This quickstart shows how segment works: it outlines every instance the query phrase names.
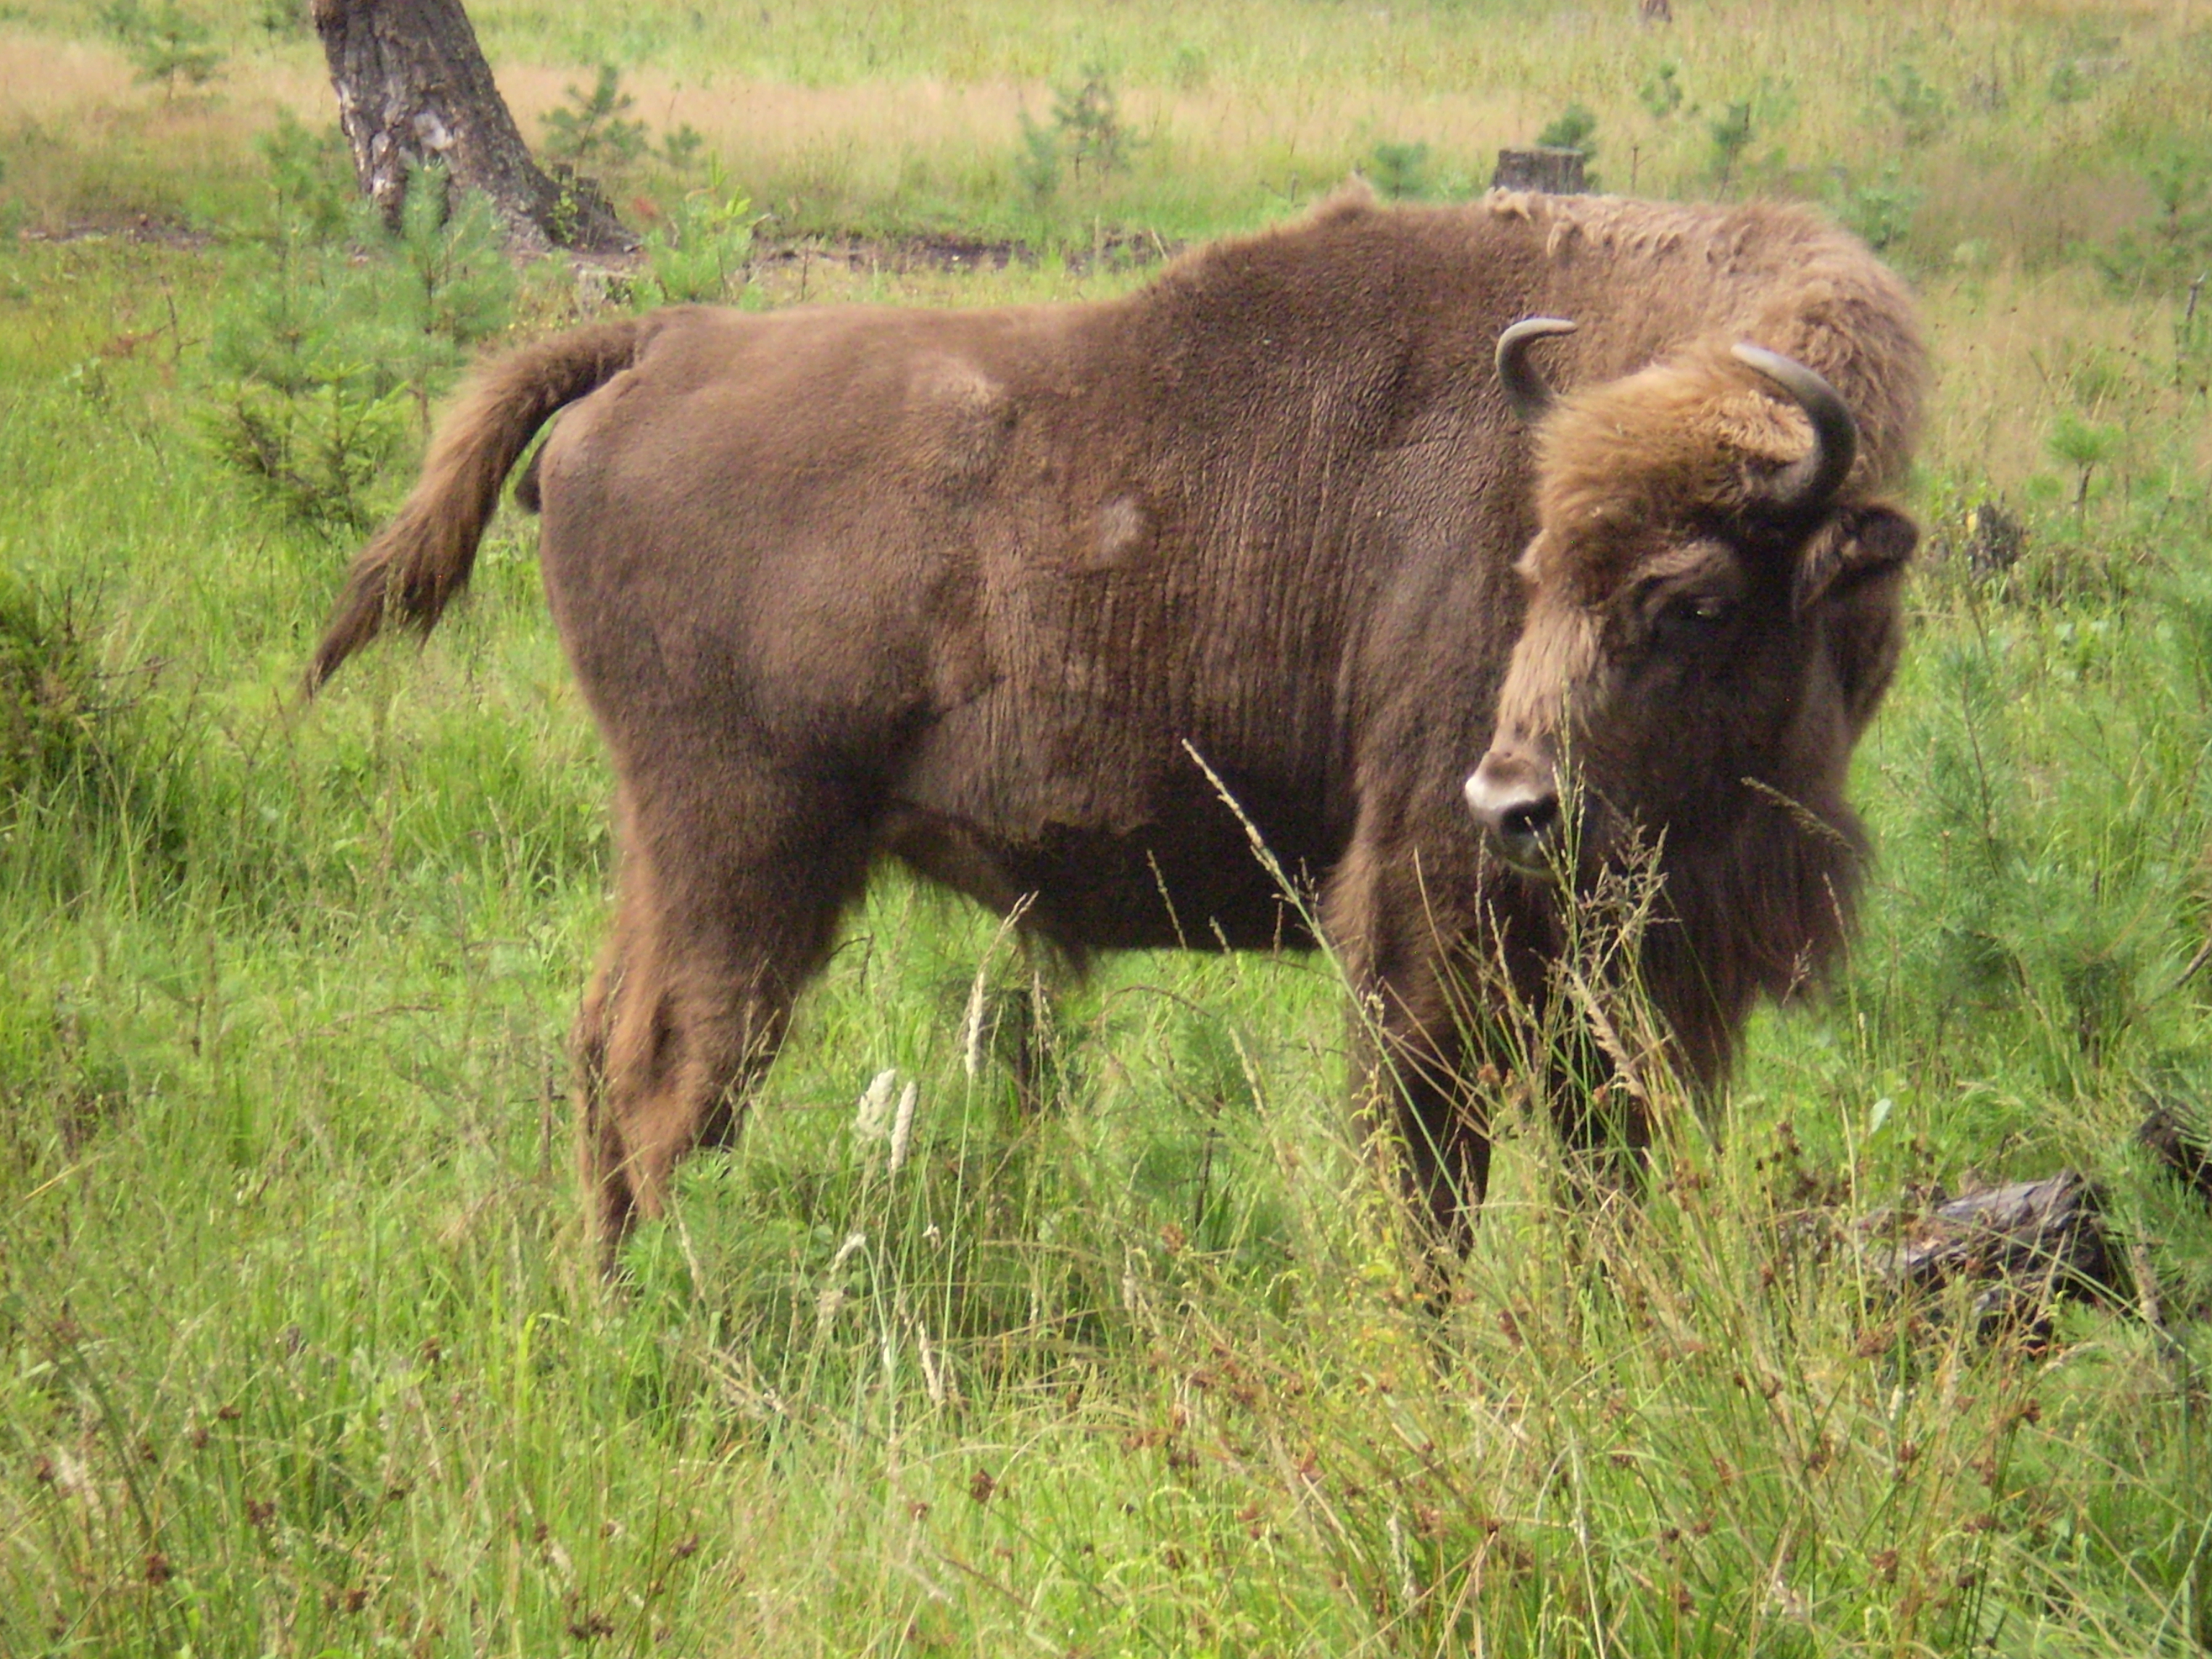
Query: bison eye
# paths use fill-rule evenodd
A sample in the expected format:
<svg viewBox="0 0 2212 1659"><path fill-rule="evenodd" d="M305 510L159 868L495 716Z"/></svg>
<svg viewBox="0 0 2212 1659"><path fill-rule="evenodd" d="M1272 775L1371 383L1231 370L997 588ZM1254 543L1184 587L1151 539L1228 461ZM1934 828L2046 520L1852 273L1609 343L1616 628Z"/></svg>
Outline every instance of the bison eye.
<svg viewBox="0 0 2212 1659"><path fill-rule="evenodd" d="M1664 650L1692 649L1719 635L1734 611L1731 600L1714 594L1686 594L1670 600L1658 613L1653 623L1654 644Z"/></svg>

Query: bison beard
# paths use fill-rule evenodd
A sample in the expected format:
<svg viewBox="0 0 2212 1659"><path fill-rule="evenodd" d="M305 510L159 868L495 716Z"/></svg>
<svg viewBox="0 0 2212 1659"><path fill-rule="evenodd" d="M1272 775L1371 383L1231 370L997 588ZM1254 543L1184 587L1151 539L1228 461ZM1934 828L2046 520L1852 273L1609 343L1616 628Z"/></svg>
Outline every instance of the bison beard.
<svg viewBox="0 0 2212 1659"><path fill-rule="evenodd" d="M392 618L427 631L462 586L502 483L541 424L561 415L517 494L544 511L544 573L557 627L614 761L621 865L614 933L575 1027L582 1158L606 1248L661 1206L678 1158L729 1132L872 865L889 856L1006 915L1066 951L1313 942L1213 781L1303 885L1364 1011L1354 1093L1395 1131L1410 1190L1444 1237L1461 1237L1486 1181L1489 1146L1474 1072L1532 1063L1503 1007L1542 1006L1577 902L1641 847L1657 846L1662 906L1637 964L1684 1073L1714 1085L1754 999L1790 994L1835 956L1845 932L1860 836L1842 798L1847 758L1889 680L1911 526L1875 499L1910 455L1925 369L1908 298L1865 250L1805 211L1497 195L1467 208L1388 210L1354 192L1287 228L1200 250L1130 297L1088 305L944 313L852 307L757 315L688 307L585 328L512 355L482 374L441 430L410 501L358 559L308 678L317 687Z"/></svg>

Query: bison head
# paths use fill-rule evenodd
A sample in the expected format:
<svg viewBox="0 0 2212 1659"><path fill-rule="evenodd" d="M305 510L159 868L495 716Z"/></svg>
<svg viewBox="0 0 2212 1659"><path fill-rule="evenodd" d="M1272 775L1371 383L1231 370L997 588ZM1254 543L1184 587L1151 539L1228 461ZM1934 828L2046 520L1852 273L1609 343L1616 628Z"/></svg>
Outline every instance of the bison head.
<svg viewBox="0 0 2212 1659"><path fill-rule="evenodd" d="M1715 343L1553 403L1525 360L1529 343L1574 325L1540 318L1509 329L1498 343L1499 373L1517 410L1540 421L1536 532L1517 567L1526 589L1526 617L1503 684L1492 743L1466 784L1466 798L1499 857L1523 874L1566 876L1619 857L1638 836L1663 836L1665 866L1741 841L1743 827L1774 806L1847 842L1857 834L1841 794L1850 751L1888 684L1899 647L1899 575L1917 536L1909 520L1847 490L1859 444L1854 417L1830 382L1801 363L1749 344Z"/></svg>

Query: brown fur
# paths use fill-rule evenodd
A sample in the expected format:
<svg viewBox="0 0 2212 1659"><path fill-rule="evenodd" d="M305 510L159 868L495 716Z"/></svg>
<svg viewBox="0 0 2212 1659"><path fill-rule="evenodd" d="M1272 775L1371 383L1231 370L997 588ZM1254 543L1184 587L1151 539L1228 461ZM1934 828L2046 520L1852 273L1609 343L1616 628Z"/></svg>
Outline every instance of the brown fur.
<svg viewBox="0 0 2212 1659"><path fill-rule="evenodd" d="M1481 1194L1488 1141L1461 1083L1471 1064L1455 988L1470 957L1496 947L1535 993L1557 932L1559 895L1506 872L1482 849L1460 786L1492 742L1576 740L1620 823L1664 832L1678 918L1646 954L1690 1070L1717 1079L1753 995L1784 991L1840 941L1856 833L1839 799L1844 760L1894 659L1894 581L1852 573L1862 540L1897 550L1888 520L1862 504L1909 453L1923 369L1905 298L1861 248L1806 212L1498 196L1463 209L1384 209L1355 193L1285 228L1201 250L1125 300L964 313L854 308L755 315L687 308L567 335L495 366L446 424L408 507L360 558L310 676L319 684L392 613L426 629L464 579L498 483L539 423L568 405L539 456L545 580L558 627L616 763L622 867L614 937L576 1026L585 1164L607 1242L659 1206L677 1159L729 1129L873 862L889 855L1003 912L1068 951L1307 941L1190 750L1221 777L1286 869L1319 891L1324 927L1380 1023L1414 1189L1448 1229ZM1504 720L1498 702L1525 604L1601 618L1641 570L1671 556L1797 569L1790 605L1760 609L1759 711L1717 704L1716 740L1616 708L1609 729L1566 720L1571 686L1612 672L1601 626L1563 654L1524 641ZM1861 471L1836 514L1784 537L1741 519L1747 485L1806 443L1801 417L1724 355L1741 338L1798 356L1834 380L1865 428ZM1543 362L1567 396L1535 445L1508 416L1487 360L1504 326L1540 312L1583 321ZM1771 801L1723 773L1759 743L1772 751Z"/></svg>

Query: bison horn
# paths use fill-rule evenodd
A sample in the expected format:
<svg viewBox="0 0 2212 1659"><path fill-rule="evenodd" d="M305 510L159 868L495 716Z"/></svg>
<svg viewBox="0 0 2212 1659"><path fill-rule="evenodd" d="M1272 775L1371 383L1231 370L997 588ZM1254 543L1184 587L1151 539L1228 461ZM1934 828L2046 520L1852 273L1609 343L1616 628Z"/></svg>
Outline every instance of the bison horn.
<svg viewBox="0 0 2212 1659"><path fill-rule="evenodd" d="M1836 495L1853 466L1857 447L1857 428L1851 413L1833 386L1818 373L1791 359L1745 343L1732 347L1734 356L1777 386L1803 410L1814 428L1814 444L1810 453L1778 471L1763 493L1764 503L1784 516L1796 517L1819 513Z"/></svg>
<svg viewBox="0 0 2212 1659"><path fill-rule="evenodd" d="M1519 321L1505 329L1498 338L1495 352L1496 370L1515 413L1524 422L1533 423L1541 417L1553 403L1553 393L1526 356L1528 348L1540 340L1573 332L1580 326L1575 320L1536 316Z"/></svg>

